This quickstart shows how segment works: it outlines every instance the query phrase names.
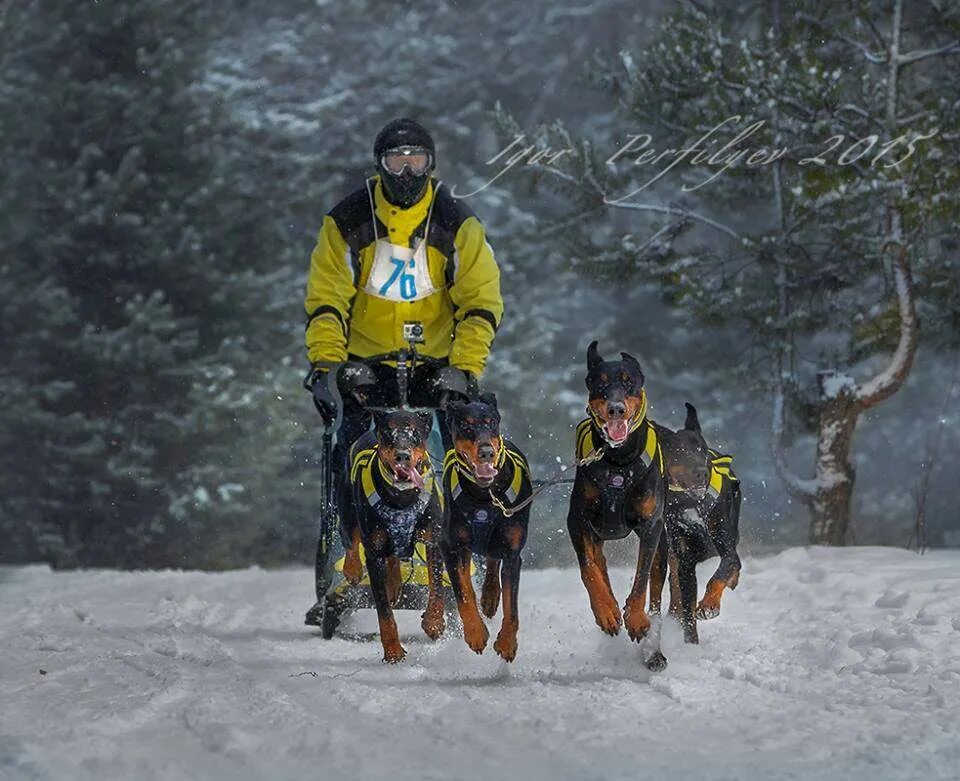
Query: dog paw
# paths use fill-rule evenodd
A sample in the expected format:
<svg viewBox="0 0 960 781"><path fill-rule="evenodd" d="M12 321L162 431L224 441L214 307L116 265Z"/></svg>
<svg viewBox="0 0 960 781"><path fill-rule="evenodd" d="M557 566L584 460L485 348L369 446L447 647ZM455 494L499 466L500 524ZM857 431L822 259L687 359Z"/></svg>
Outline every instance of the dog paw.
<svg viewBox="0 0 960 781"><path fill-rule="evenodd" d="M443 614L435 615L428 613L423 613L421 626L426 635L432 640L438 639L443 632L445 627L445 623Z"/></svg>
<svg viewBox="0 0 960 781"><path fill-rule="evenodd" d="M468 646L477 654L482 654L486 646L489 639L489 631L484 623L480 620L464 626L464 638Z"/></svg>
<svg viewBox="0 0 960 781"><path fill-rule="evenodd" d="M704 600L699 603L696 614L698 619L703 620L707 620L715 618L720 615L720 604L710 603Z"/></svg>
<svg viewBox="0 0 960 781"><path fill-rule="evenodd" d="M394 664L401 662L406 655L406 651L401 645L397 644L396 646L386 647L384 649L383 663Z"/></svg>
<svg viewBox="0 0 960 781"><path fill-rule="evenodd" d="M592 606L597 625L606 633L612 636L618 635L623 622L621 611L617 604L611 600L609 603L604 603Z"/></svg>
<svg viewBox="0 0 960 781"><path fill-rule="evenodd" d="M645 666L650 670L654 672L659 672L663 670L667 667L667 660L663 654L658 650L653 653L645 662Z"/></svg>
<svg viewBox="0 0 960 781"><path fill-rule="evenodd" d="M500 583L493 581L485 581L481 596L481 609L484 615L492 619L496 614L499 606L501 594Z"/></svg>
<svg viewBox="0 0 960 781"><path fill-rule="evenodd" d="M516 657L518 646L517 638L515 632L506 632L501 630L494 644L494 649L499 656L508 662L512 662Z"/></svg>
<svg viewBox="0 0 960 781"><path fill-rule="evenodd" d="M628 602L625 606L623 616L625 625L630 639L635 642L640 642L649 632L651 625L651 621L649 617L642 607L634 607Z"/></svg>

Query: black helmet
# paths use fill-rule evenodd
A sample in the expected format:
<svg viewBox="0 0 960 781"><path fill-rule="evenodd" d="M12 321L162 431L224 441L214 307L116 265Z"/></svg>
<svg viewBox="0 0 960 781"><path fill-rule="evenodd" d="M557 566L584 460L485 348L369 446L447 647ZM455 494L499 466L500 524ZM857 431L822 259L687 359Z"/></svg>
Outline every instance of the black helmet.
<svg viewBox="0 0 960 781"><path fill-rule="evenodd" d="M377 168L387 197L390 202L403 208L409 208L424 195L431 172L435 165L435 150L434 141L426 129L412 119L401 118L390 121L378 134L374 143L374 151ZM407 154L411 154L411 163L415 156L420 156L417 150L423 150L423 160L416 165L403 165L399 171L390 171L385 163L385 153L390 150L402 150Z"/></svg>

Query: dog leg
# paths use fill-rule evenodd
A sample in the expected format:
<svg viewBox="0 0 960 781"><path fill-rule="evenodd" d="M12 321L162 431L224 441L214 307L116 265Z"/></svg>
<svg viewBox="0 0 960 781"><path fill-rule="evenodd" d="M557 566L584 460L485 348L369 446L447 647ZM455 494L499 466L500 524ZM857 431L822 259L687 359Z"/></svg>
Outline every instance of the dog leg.
<svg viewBox="0 0 960 781"><path fill-rule="evenodd" d="M632 589L624 606L623 620L631 640L639 642L646 636L650 628L650 619L644 608L646 600L649 573L654 555L658 548L663 525L662 517L654 517L645 521L637 533L640 542L637 567Z"/></svg>
<svg viewBox="0 0 960 781"><path fill-rule="evenodd" d="M482 590L481 603L483 614L489 618L493 618L496 614L500 601L501 589L500 560L489 556L486 559L486 573Z"/></svg>
<svg viewBox="0 0 960 781"><path fill-rule="evenodd" d="M695 557L685 544L681 542L678 554L678 576L681 599L681 610L679 618L683 630L684 642L694 644L699 643L696 619L696 602L697 596L696 563Z"/></svg>
<svg viewBox="0 0 960 781"><path fill-rule="evenodd" d="M470 576L470 548L463 547L453 550L445 545L443 552L457 603L458 610L464 630L464 638L468 646L477 654L481 654L485 648L489 638L489 632L478 610L475 594Z"/></svg>
<svg viewBox="0 0 960 781"><path fill-rule="evenodd" d="M386 590L388 600L391 606L395 606L400 596L402 585L402 579L399 559L395 556L391 556L386 559Z"/></svg>
<svg viewBox="0 0 960 781"><path fill-rule="evenodd" d="M354 528L351 537L351 545L346 549L343 570L344 578L350 583L354 585L360 582L363 572L363 565L360 558L360 535L359 528Z"/></svg>
<svg viewBox="0 0 960 781"><path fill-rule="evenodd" d="M493 648L505 661L511 662L517 657L517 631L520 627L520 617L517 611L517 595L520 589L520 568L524 561L520 557L520 549L523 544L523 530L517 527L506 530L505 535L511 551L503 561L503 622Z"/></svg>
<svg viewBox="0 0 960 781"><path fill-rule="evenodd" d="M617 635L622 625L622 615L610 585L602 543L589 529L584 528L573 529L570 534L579 560L581 577L589 596L591 608L598 626L608 635Z"/></svg>
<svg viewBox="0 0 960 781"><path fill-rule="evenodd" d="M734 486L731 492L730 503L725 507L717 507L708 519L708 531L720 557L717 569L708 582L703 599L698 603L697 616L704 621L719 616L722 595L725 588L735 589L739 581L741 562L736 550L736 546L739 538L738 528L741 497L739 487Z"/></svg>
<svg viewBox="0 0 960 781"><path fill-rule="evenodd" d="M441 554L436 545L428 543L426 546L427 552L428 578L428 603L421 622L422 629L431 640L436 640L442 633L445 627L443 598L441 593L443 564Z"/></svg>
<svg viewBox="0 0 960 781"><path fill-rule="evenodd" d="M651 565L649 588L649 612L653 615L659 615L661 611L662 593L666 577L668 551L666 533L661 533L660 539L657 550Z"/></svg>
<svg viewBox="0 0 960 781"><path fill-rule="evenodd" d="M708 582L703 599L701 599L697 609L697 617L703 620L713 619L719 615L722 595L725 588L735 589L738 583L740 571L740 559L735 551L731 551L721 555L721 560L717 570Z"/></svg>
<svg viewBox="0 0 960 781"><path fill-rule="evenodd" d="M681 593L678 572L679 574L679 563L677 555L672 551L668 556L668 563L670 594L670 599L668 609L668 613L675 617L681 616L682 606Z"/></svg>
<svg viewBox="0 0 960 781"><path fill-rule="evenodd" d="M385 559L368 550L367 555L367 567L371 583L371 588L376 606L379 624L381 641L384 653L383 661L389 663L396 663L401 661L407 653L400 643L398 630L387 595L386 582L386 570Z"/></svg>

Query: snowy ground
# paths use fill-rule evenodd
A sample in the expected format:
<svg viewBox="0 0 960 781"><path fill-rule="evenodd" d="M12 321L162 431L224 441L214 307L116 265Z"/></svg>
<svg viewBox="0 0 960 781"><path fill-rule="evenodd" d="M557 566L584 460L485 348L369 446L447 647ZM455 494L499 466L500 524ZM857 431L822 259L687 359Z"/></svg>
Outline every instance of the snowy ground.
<svg viewBox="0 0 960 781"><path fill-rule="evenodd" d="M431 644L410 633L407 662L397 667L381 665L379 642L319 639L299 622L310 595L308 571L203 573L52 573L40 567L0 571L0 779L138 779L448 779L772 778L943 779L960 777L960 552L935 552L924 557L893 549L793 549L772 557L746 559L740 589L726 597L721 618L701 624L701 647L684 647L671 620L664 623L663 644L671 666L653 676L640 666L637 648L622 637L607 638L595 627L576 571L528 571L522 582L520 655L511 667L488 651L476 658L456 636ZM614 585L622 599L630 573L618 570ZM400 626L417 627L411 613Z"/></svg>

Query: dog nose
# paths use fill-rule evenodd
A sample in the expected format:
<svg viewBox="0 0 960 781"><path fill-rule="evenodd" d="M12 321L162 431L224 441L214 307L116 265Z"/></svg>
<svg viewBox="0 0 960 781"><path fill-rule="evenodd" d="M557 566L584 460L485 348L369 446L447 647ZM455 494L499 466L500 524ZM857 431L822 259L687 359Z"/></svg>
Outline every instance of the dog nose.
<svg viewBox="0 0 960 781"><path fill-rule="evenodd" d="M607 403L607 413L609 418L614 419L619 419L624 417L626 413L626 407L624 403L620 401L613 401Z"/></svg>
<svg viewBox="0 0 960 781"><path fill-rule="evenodd" d="M495 453L493 446L488 443L479 445L478 450L478 457L480 461L488 462L493 460Z"/></svg>
<svg viewBox="0 0 960 781"><path fill-rule="evenodd" d="M399 465L409 465L412 460L412 455L410 451L404 450L396 450L394 455L396 463Z"/></svg>

